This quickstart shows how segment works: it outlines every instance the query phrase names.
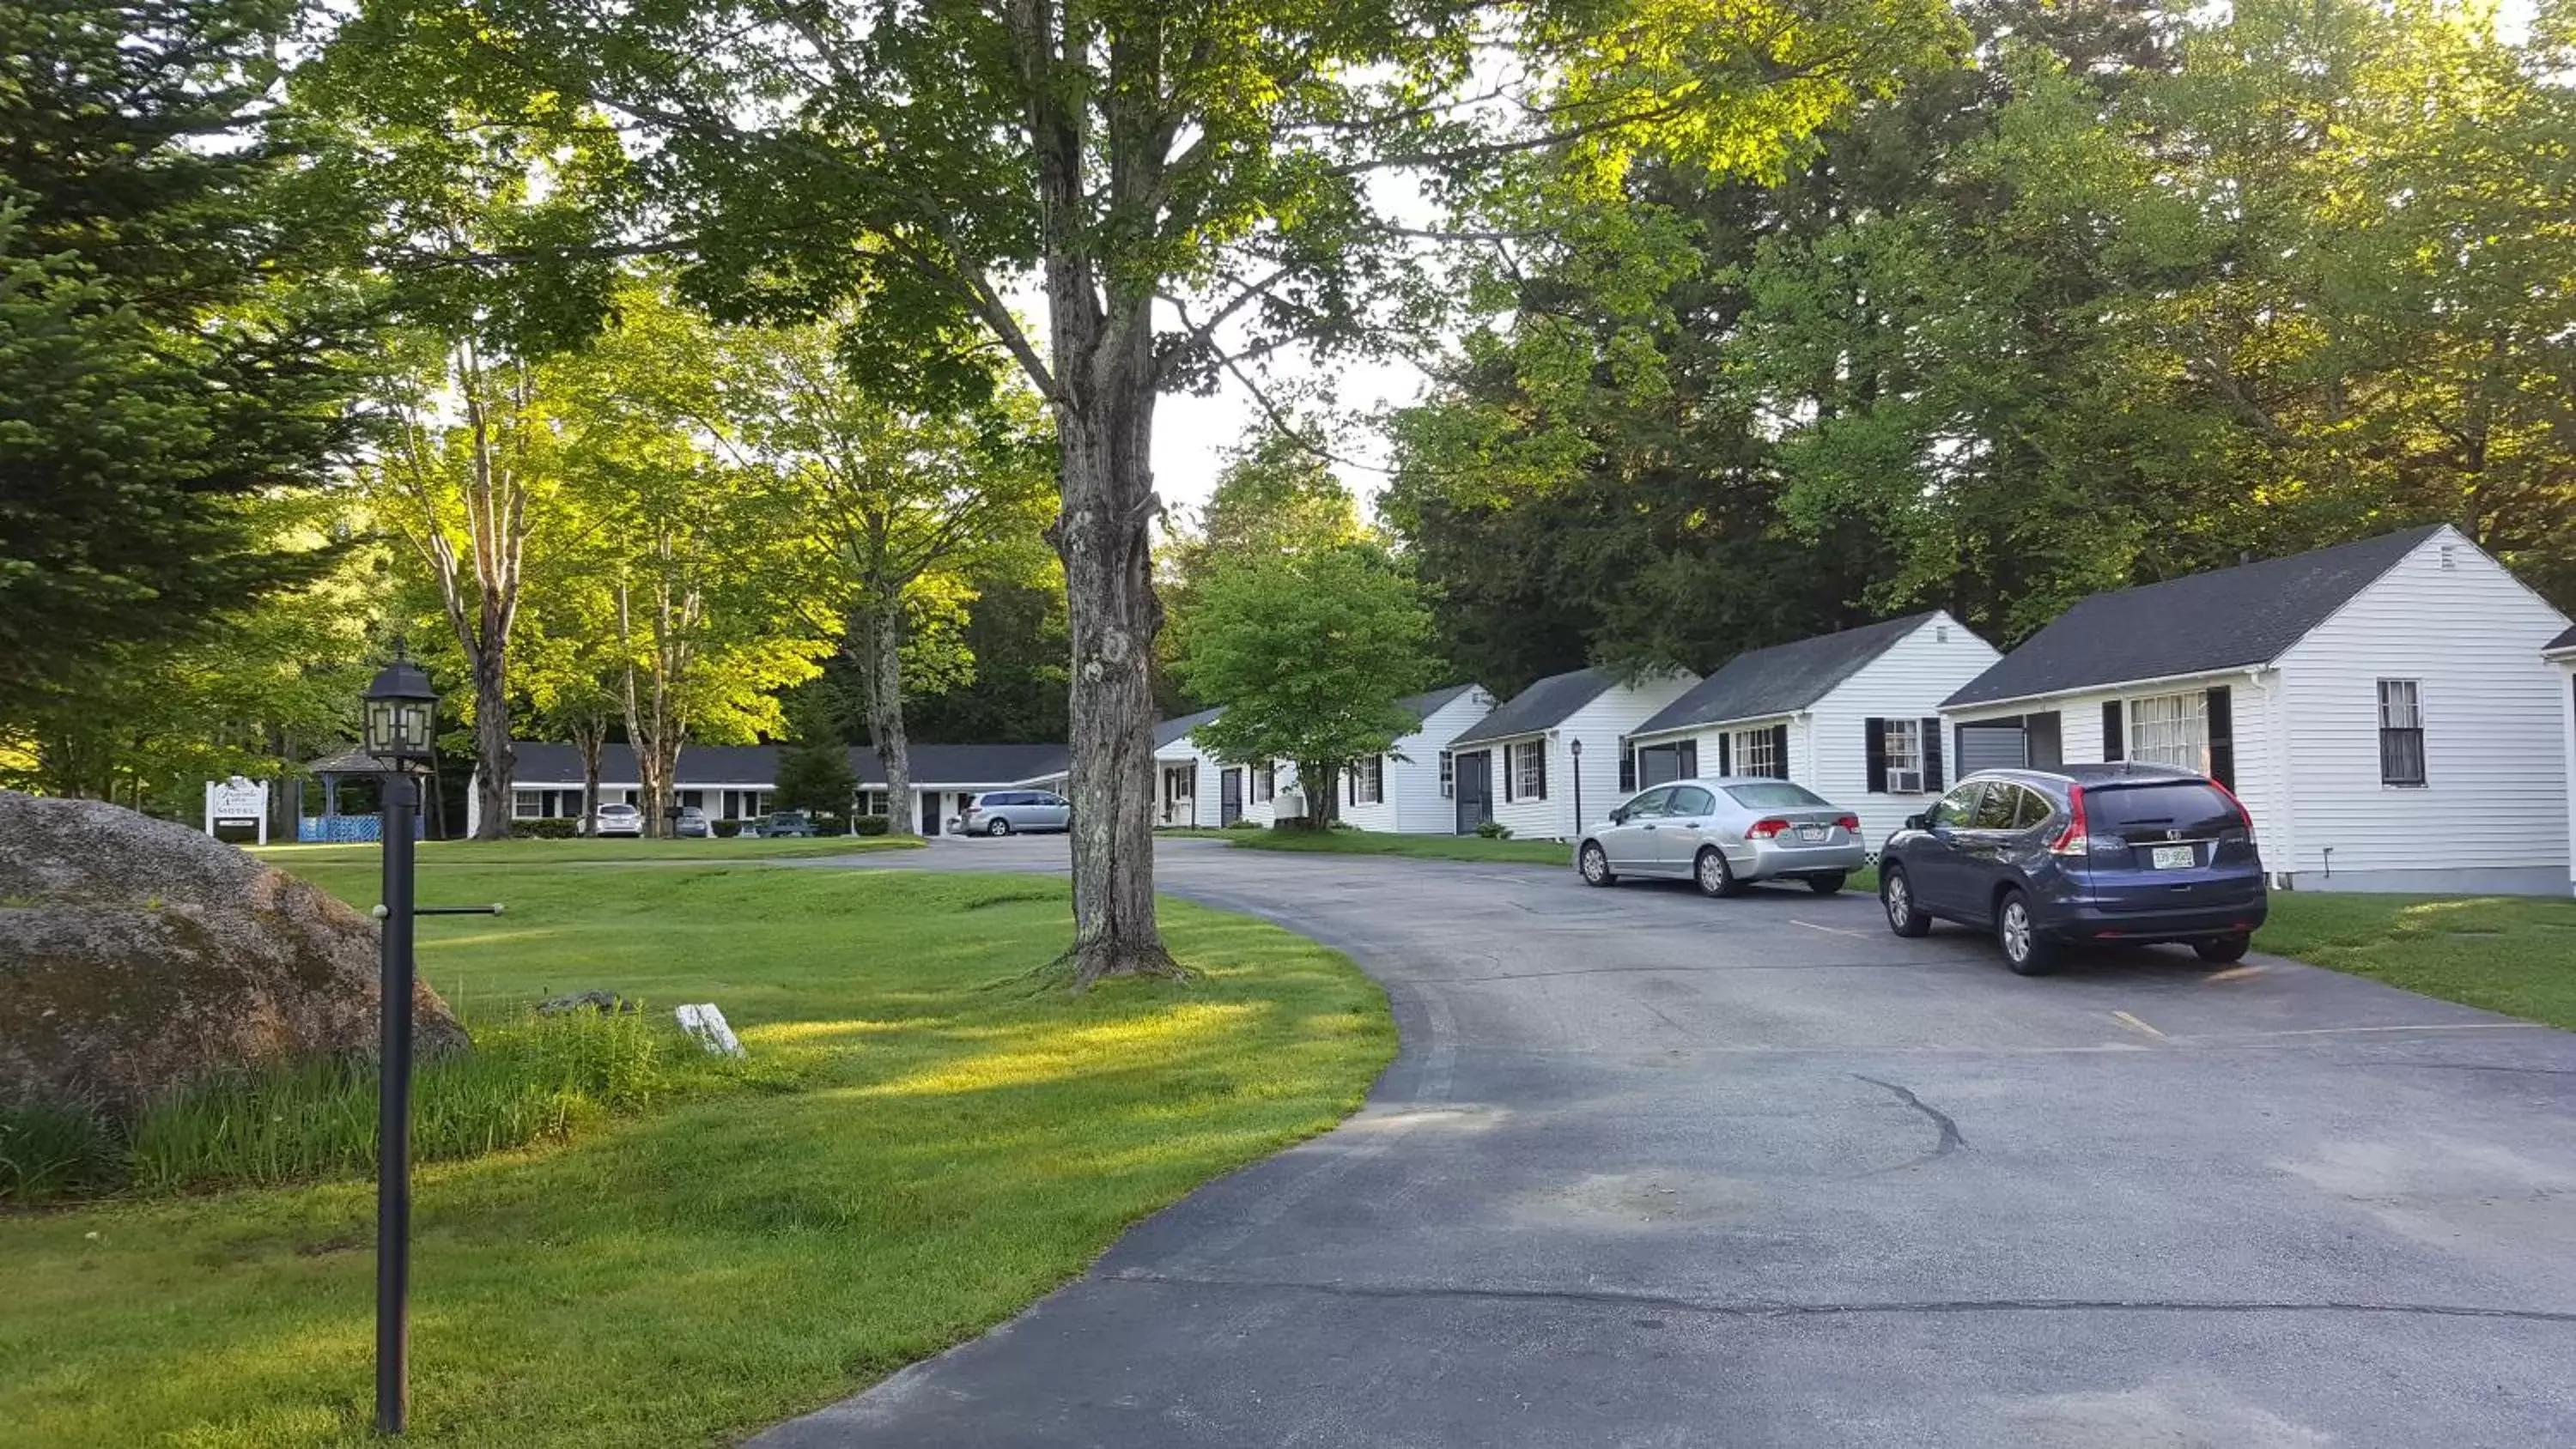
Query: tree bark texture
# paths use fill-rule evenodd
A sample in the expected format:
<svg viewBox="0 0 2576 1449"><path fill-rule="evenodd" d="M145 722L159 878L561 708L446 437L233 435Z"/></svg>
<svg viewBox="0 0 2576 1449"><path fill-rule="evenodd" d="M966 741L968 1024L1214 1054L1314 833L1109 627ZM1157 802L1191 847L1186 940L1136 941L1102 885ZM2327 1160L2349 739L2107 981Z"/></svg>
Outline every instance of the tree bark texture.
<svg viewBox="0 0 2576 1449"><path fill-rule="evenodd" d="M595 835L600 801L600 761L606 739L607 720L604 715L586 714L571 724L570 731L581 759L583 773L579 832L586 837Z"/></svg>
<svg viewBox="0 0 2576 1449"><path fill-rule="evenodd" d="M621 580L616 589L618 625L626 663L623 672L623 697L626 728L642 788L642 833L651 838L669 834L665 807L674 802L673 783L689 725L677 693L695 659L697 626L703 615L703 599L693 590L675 589L665 574L657 574L648 585L640 648L632 585ZM671 544L666 537L658 546L667 559Z"/></svg>
<svg viewBox="0 0 2576 1449"><path fill-rule="evenodd" d="M857 622L852 650L860 681L863 713L886 788L889 835L915 834L919 823L912 805L908 760L908 737L903 710L903 679L901 653L905 623L904 603L899 594L891 600L881 598L869 601Z"/></svg>

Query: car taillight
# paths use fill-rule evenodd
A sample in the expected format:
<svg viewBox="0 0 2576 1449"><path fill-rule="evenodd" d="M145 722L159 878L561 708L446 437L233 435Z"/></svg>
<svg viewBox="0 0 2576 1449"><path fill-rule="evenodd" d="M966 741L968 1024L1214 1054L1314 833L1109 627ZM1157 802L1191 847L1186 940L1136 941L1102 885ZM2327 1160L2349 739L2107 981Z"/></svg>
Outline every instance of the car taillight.
<svg viewBox="0 0 2576 1449"><path fill-rule="evenodd" d="M2253 839L2254 829L2249 811L2227 786L2213 779L2210 783L2223 795L2237 814L2249 840Z"/></svg>
<svg viewBox="0 0 2576 1449"><path fill-rule="evenodd" d="M2069 788L2069 820L2067 826L2049 846L2052 853L2064 856L2084 856L2090 853L2091 843L2087 834L2088 822L2083 789L2080 785Z"/></svg>
<svg viewBox="0 0 2576 1449"><path fill-rule="evenodd" d="M1847 814L1837 818L1836 825L1845 830L1854 834L1858 834L1862 828L1861 822L1857 816Z"/></svg>
<svg viewBox="0 0 2576 1449"><path fill-rule="evenodd" d="M1782 818L1765 818L1754 823L1746 832L1748 838L1757 839L1771 839L1790 830L1790 823Z"/></svg>

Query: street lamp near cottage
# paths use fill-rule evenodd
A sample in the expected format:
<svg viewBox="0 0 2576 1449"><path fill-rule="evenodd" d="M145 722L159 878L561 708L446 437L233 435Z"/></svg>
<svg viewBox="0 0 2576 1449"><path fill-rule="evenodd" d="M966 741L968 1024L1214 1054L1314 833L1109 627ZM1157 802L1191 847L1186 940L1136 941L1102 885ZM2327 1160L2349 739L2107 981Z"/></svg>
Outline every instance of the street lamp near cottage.
<svg viewBox="0 0 2576 1449"><path fill-rule="evenodd" d="M414 823L420 803L418 779L434 757L436 694L424 670L408 659L398 641L394 659L375 677L363 700L362 729L365 751L383 766L380 991L381 1033L378 1166L376 1428L384 1434L403 1434L407 1415L407 1381L410 1184L410 1105L413 1035Z"/></svg>

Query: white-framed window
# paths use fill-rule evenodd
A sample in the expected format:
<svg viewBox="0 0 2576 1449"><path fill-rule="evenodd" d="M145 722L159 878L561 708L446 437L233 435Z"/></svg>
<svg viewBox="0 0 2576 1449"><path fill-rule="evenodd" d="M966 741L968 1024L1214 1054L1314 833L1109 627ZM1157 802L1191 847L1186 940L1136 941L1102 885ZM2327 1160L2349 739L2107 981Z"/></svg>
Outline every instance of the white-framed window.
<svg viewBox="0 0 2576 1449"><path fill-rule="evenodd" d="M2380 758L2383 785L2415 787L2427 784L2425 748L2420 681L2408 679L2384 679L2377 681Z"/></svg>
<svg viewBox="0 0 2576 1449"><path fill-rule="evenodd" d="M1267 803L1274 800L1276 789L1276 763L1271 761L1262 761L1252 770L1252 798L1255 803Z"/></svg>
<svg viewBox="0 0 2576 1449"><path fill-rule="evenodd" d="M1455 788L1455 761L1453 753L1447 749L1438 752L1438 781L1440 797L1446 799L1454 798Z"/></svg>
<svg viewBox="0 0 2576 1449"><path fill-rule="evenodd" d="M539 819L544 813L544 802L542 792L524 789L514 789L512 793L512 819Z"/></svg>
<svg viewBox="0 0 2576 1449"><path fill-rule="evenodd" d="M867 789L859 792L857 799L858 812L865 815L884 816L889 814L887 791L881 789Z"/></svg>
<svg viewBox="0 0 2576 1449"><path fill-rule="evenodd" d="M2209 769L2207 695L2204 690L2131 699L2127 703L2128 724L2125 755L2129 759L2205 772Z"/></svg>
<svg viewBox="0 0 2576 1449"><path fill-rule="evenodd" d="M1732 773L1736 775L1786 779L1786 772L1777 750L1777 736L1771 728L1733 732L1732 741Z"/></svg>
<svg viewBox="0 0 2576 1449"><path fill-rule="evenodd" d="M1384 756L1372 756L1356 764L1353 773L1351 803L1363 805L1374 805L1383 803L1384 773Z"/></svg>
<svg viewBox="0 0 2576 1449"><path fill-rule="evenodd" d="M1512 798L1516 800L1545 800L1547 796L1546 742L1542 739L1508 745L1509 780L1512 786Z"/></svg>
<svg viewBox="0 0 2576 1449"><path fill-rule="evenodd" d="M1925 790L1924 760L1921 719L1907 718L1882 720L1882 746L1885 758L1885 788L1888 793L1919 793Z"/></svg>

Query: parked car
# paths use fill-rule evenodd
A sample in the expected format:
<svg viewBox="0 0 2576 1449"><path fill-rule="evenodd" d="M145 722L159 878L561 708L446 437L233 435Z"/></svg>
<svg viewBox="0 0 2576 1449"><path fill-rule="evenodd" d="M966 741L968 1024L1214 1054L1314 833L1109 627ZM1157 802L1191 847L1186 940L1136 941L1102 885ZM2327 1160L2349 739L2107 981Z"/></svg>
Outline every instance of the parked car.
<svg viewBox="0 0 2576 1449"><path fill-rule="evenodd" d="M1772 778L1727 777L1681 780L1640 791L1617 805L1603 822L1582 834L1576 850L1576 867L1589 885L1608 886L1624 874L1692 879L1710 896L1729 896L1755 881L1800 880L1821 895L1840 890L1850 873L1863 868L1866 854L1859 818L1801 786Z"/></svg>
<svg viewBox="0 0 2576 1449"><path fill-rule="evenodd" d="M713 836L711 821L700 807L683 806L678 808L673 817L673 835L680 838L707 838Z"/></svg>
<svg viewBox="0 0 2576 1449"><path fill-rule="evenodd" d="M622 803L605 803L598 806L594 833L598 837L622 836L639 838L643 832L643 818L638 806Z"/></svg>
<svg viewBox="0 0 2576 1449"><path fill-rule="evenodd" d="M766 838L814 838L817 832L810 817L799 811L781 811L772 813L759 821L756 832L748 829L744 832Z"/></svg>
<svg viewBox="0 0 2576 1449"><path fill-rule="evenodd" d="M968 799L957 818L960 833L1006 836L1018 831L1067 831L1070 827L1072 811L1070 801L1050 791L1017 790L980 793Z"/></svg>
<svg viewBox="0 0 2576 1449"><path fill-rule="evenodd" d="M1900 936L1922 936L1936 917L1995 932L2008 966L2025 976L2054 970L2068 944L2083 942L2188 942L2203 960L2216 963L2240 960L2269 909L2264 873L2249 814L2231 792L2206 776L2166 766L2116 763L2066 766L2056 771L2000 770L1974 773L1888 839L1881 855L1881 898L1890 927Z"/></svg>

